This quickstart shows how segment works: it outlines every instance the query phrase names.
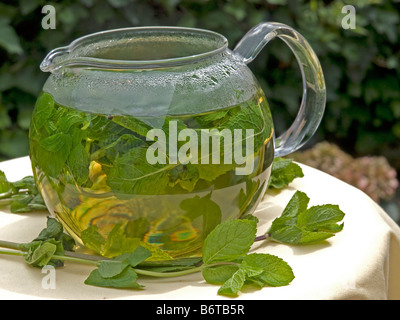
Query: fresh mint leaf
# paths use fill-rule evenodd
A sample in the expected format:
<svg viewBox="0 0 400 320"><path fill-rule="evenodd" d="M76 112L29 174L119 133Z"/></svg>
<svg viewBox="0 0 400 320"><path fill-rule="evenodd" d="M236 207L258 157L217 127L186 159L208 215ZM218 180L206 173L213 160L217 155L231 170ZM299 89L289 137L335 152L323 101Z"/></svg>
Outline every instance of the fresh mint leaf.
<svg viewBox="0 0 400 320"><path fill-rule="evenodd" d="M54 106L54 100L52 96L50 94L43 92L38 98L36 103L35 106L33 117L32 116L33 125L36 130L40 130L47 122L47 120L51 118L55 112L56 110Z"/></svg>
<svg viewBox="0 0 400 320"><path fill-rule="evenodd" d="M111 258L128 252L133 252L140 244L140 239L136 238L130 238L126 236L122 227L121 224L116 224L108 235L104 247L101 252L103 255Z"/></svg>
<svg viewBox="0 0 400 320"><path fill-rule="evenodd" d="M209 164L195 164L191 165L193 166L197 169L199 176L200 179L203 179L207 181L213 181L220 176L230 171L230 170L234 170L237 166L235 163L229 164L220 163L222 164L215 164L211 163Z"/></svg>
<svg viewBox="0 0 400 320"><path fill-rule="evenodd" d="M81 238L84 245L88 248L96 252L97 253L102 253L103 251L104 246L106 242L105 238L98 232L98 226L96 225L92 225L86 229L81 232Z"/></svg>
<svg viewBox="0 0 400 320"><path fill-rule="evenodd" d="M137 283L137 274L133 268L151 256L150 251L140 246L132 252L126 253L118 256L113 259L100 261L98 269L93 270L85 282L86 284L103 287L129 288L136 289L143 287Z"/></svg>
<svg viewBox="0 0 400 320"><path fill-rule="evenodd" d="M146 260L152 256L152 253L147 249L142 246L138 246L133 252L126 253L121 255L114 258L114 260L121 261L131 266L131 267L135 267Z"/></svg>
<svg viewBox="0 0 400 320"><path fill-rule="evenodd" d="M21 247L22 250L26 251L24 258L26 263L35 267L39 267L40 268L46 265L52 265L57 267L63 265L62 261L58 259L53 259L53 255L64 255L64 249L61 242L54 239L48 239L44 241L36 240L26 244L22 244Z"/></svg>
<svg viewBox="0 0 400 320"><path fill-rule="evenodd" d="M254 147L256 151L259 148L271 134L272 128L267 124L270 122L265 120L266 116L260 106L260 105L252 101L247 105L239 109L239 111L232 115L228 117L226 117L227 121L221 124L221 129L227 128L233 131L235 129L242 129L242 137L244 141L245 139L246 129L250 129L254 130Z"/></svg>
<svg viewBox="0 0 400 320"><path fill-rule="evenodd" d="M141 217L136 219L128 221L125 227L125 231L127 236L131 238L138 238L142 239L149 231L151 226L150 223L147 218L143 217Z"/></svg>
<svg viewBox="0 0 400 320"><path fill-rule="evenodd" d="M89 174L90 158L88 153L80 142L73 146L67 160L67 165L69 173L73 176L76 184L83 185L87 181Z"/></svg>
<svg viewBox="0 0 400 320"><path fill-rule="evenodd" d="M133 117L119 116L113 116L112 121L123 127L124 127L142 136L146 137L148 131L152 129L153 128L149 125L138 119Z"/></svg>
<svg viewBox="0 0 400 320"><path fill-rule="evenodd" d="M41 196L38 191L34 178L31 176L24 177L23 179L13 182L8 181L4 173L5 172L0 171L0 198L2 201L1 205L10 205L10 211L13 213L23 213L37 211L46 211L47 208Z"/></svg>
<svg viewBox="0 0 400 320"><path fill-rule="evenodd" d="M300 213L297 220L297 226L304 228L309 231L317 231L337 232L342 230L343 224L338 225L337 223L341 221L344 217L344 213L340 210L338 205L332 205L328 204L326 205L314 206Z"/></svg>
<svg viewBox="0 0 400 320"><path fill-rule="evenodd" d="M219 111L201 115L194 118L195 121L199 123L202 128L209 128L216 127L219 120L220 120L226 117L229 111L230 110L224 109L226 110L219 110Z"/></svg>
<svg viewBox="0 0 400 320"><path fill-rule="evenodd" d="M72 251L75 245L75 242L72 237L64 232L62 224L56 219L51 217L47 217L47 224L46 226L33 241L45 241L50 239L54 239L61 243L64 250Z"/></svg>
<svg viewBox="0 0 400 320"><path fill-rule="evenodd" d="M140 245L151 252L151 257L150 257L147 259L153 261L166 260L173 260L173 257L156 245L153 245L143 241L140 241Z"/></svg>
<svg viewBox="0 0 400 320"><path fill-rule="evenodd" d="M72 137L64 133L60 132L45 138L45 139L41 140L40 143L41 147L48 151L52 153L57 153L64 149L69 151L71 147L72 143Z"/></svg>
<svg viewBox="0 0 400 320"><path fill-rule="evenodd" d="M202 274L204 278L208 283L217 285L222 284L233 276L233 275L239 268L239 264L225 264L227 265L207 266L202 270Z"/></svg>
<svg viewBox="0 0 400 320"><path fill-rule="evenodd" d="M192 223L194 227L197 227L195 224L198 218L203 217L200 221L201 225L198 226L199 229L203 230L203 233L206 237L215 227L221 223L222 215L221 210L218 204L211 200L211 192L203 197L196 196L192 198L182 200L180 207L182 209L186 212L185 217L189 218Z"/></svg>
<svg viewBox="0 0 400 320"><path fill-rule="evenodd" d="M124 261L112 260L103 260L105 261L101 261L100 266L99 264L98 271L99 273L102 278L111 278L116 276L123 272L126 267L128 267L128 263Z"/></svg>
<svg viewBox="0 0 400 320"><path fill-rule="evenodd" d="M8 181L4 172L0 170L0 194L6 193L9 192L12 187L12 184Z"/></svg>
<svg viewBox="0 0 400 320"><path fill-rule="evenodd" d="M297 218L299 214L307 209L310 198L304 193L298 190L292 197L289 201L282 213L280 217L276 218L273 222L271 227L269 231L271 233L284 227L288 226L295 225Z"/></svg>
<svg viewBox="0 0 400 320"><path fill-rule="evenodd" d="M237 294L242 288L245 282L246 278L246 269L241 265L237 271L233 273L233 274L229 279L225 281L218 291L218 294L228 296L236 296Z"/></svg>
<svg viewBox="0 0 400 320"><path fill-rule="evenodd" d="M209 264L220 261L232 261L242 256L248 252L253 242L256 235L256 221L246 220L230 220L220 224L208 235L204 242L202 254L204 263Z"/></svg>
<svg viewBox="0 0 400 320"><path fill-rule="evenodd" d="M48 241L35 241L31 243L24 246L24 250L26 251L26 255L24 257L26 263L36 267L42 267L48 264L57 250L57 245Z"/></svg>
<svg viewBox="0 0 400 320"><path fill-rule="evenodd" d="M261 286L261 287L265 285L270 286L282 286L287 285L294 279L294 275L291 267L282 259L276 256L268 254L253 253L247 255L241 264L247 266L247 278L253 282ZM251 274L249 271L250 267L255 268L256 272ZM262 272L258 272L259 269Z"/></svg>
<svg viewBox="0 0 400 320"><path fill-rule="evenodd" d="M206 267L203 270L203 276L207 282L214 284L223 284L218 291L218 294L228 296L236 296L246 283L254 283L260 287L269 286L283 286L288 284L294 279L294 275L290 266L282 259L273 255L253 253L243 256L242 259L235 264L229 264Z"/></svg>
<svg viewBox="0 0 400 320"><path fill-rule="evenodd" d="M122 272L112 277L106 277L108 278L103 277L98 269L93 270L85 281L85 284L94 286L103 287L123 288L130 289L139 289L143 287L143 286L137 283L138 274L133 270L134 269L129 267L125 267Z"/></svg>
<svg viewBox="0 0 400 320"><path fill-rule="evenodd" d="M289 185L295 178L299 178L304 177L303 171L300 166L293 162L292 159L287 159L278 157L273 160L271 175L269 181L269 187L277 189L281 189Z"/></svg>
<svg viewBox="0 0 400 320"><path fill-rule="evenodd" d="M112 190L121 196L124 194L149 194L153 195L162 193L169 181L168 172L173 167L163 164L150 164L146 159L146 150L148 149L138 147L133 149L121 156L116 158L107 178L108 183Z"/></svg>
<svg viewBox="0 0 400 320"><path fill-rule="evenodd" d="M192 192L195 187L197 182L199 179L199 174L198 170L195 166L190 164L184 165L181 164L171 169L168 173L170 181L169 186L173 187L178 184L184 189L190 192Z"/></svg>
<svg viewBox="0 0 400 320"><path fill-rule="evenodd" d="M99 233L97 225L94 225L82 231L81 238L85 246L99 254L100 254L109 258L114 258L121 255L134 252L141 257L139 254L157 257L159 259L172 259L169 255L160 249L142 242L138 237L128 237L126 234L124 229L121 224L116 224L106 237ZM132 266L132 261L130 263Z"/></svg>
<svg viewBox="0 0 400 320"><path fill-rule="evenodd" d="M343 224L337 224L343 219L345 214L341 211L337 205L329 205L315 206L307 209L309 199L305 193L297 191L293 196L284 210L281 216L275 219L267 233L273 241L290 244L308 244L322 241L331 237L336 233L343 229Z"/></svg>
<svg viewBox="0 0 400 320"><path fill-rule="evenodd" d="M47 219L46 228L43 229L35 240L46 240L52 238L57 238L63 231L63 227L61 223L56 220L56 219L51 217L47 217Z"/></svg>
<svg viewBox="0 0 400 320"><path fill-rule="evenodd" d="M141 147L145 146L145 142L134 135L125 133L121 135L115 135L113 134L107 137L104 137L99 143L101 149L95 152L104 155L109 159L115 159L119 155L121 155L136 147Z"/></svg>
<svg viewBox="0 0 400 320"><path fill-rule="evenodd" d="M11 198L12 201L10 205L10 211L13 213L23 213L35 211L44 211L48 210L43 200L39 194L35 195L25 194L22 194L18 195L12 195Z"/></svg>

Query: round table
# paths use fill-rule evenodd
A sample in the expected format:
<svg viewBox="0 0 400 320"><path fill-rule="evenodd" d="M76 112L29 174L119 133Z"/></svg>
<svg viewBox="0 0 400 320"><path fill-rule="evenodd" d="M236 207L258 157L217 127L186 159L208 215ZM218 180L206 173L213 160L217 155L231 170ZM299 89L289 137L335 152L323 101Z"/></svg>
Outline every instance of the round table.
<svg viewBox="0 0 400 320"><path fill-rule="evenodd" d="M274 254L282 258L292 267L295 278L289 285L281 287L265 287L260 290L248 289L241 293L235 300L248 299L254 300L289 299L337 300L348 299L400 299L400 228L374 201L361 191L329 175L300 163L305 177L295 179L288 187L278 192L272 190L267 192L255 213L259 220L258 230L259 234L265 233L274 219L281 214L287 203L296 190L304 191L310 198L309 206L327 204L337 204L345 214L343 230L323 243L313 245L293 246L269 242L256 242L250 251ZM169 300L202 300L233 299L217 295L219 286L207 284L199 273L175 278L158 279L150 278L140 278L139 282L145 286L144 290L125 290L95 287L83 284L93 267L89 266L66 262L63 268L55 269L53 281L55 286L46 285L49 270L42 270L25 265L21 256L0 255L0 299L124 299ZM3 208L0 212L0 239L17 242L30 242L45 226L48 212L40 212L21 214L14 214ZM4 171L9 181L14 181L32 174L29 157L23 157L0 163L0 170Z"/></svg>

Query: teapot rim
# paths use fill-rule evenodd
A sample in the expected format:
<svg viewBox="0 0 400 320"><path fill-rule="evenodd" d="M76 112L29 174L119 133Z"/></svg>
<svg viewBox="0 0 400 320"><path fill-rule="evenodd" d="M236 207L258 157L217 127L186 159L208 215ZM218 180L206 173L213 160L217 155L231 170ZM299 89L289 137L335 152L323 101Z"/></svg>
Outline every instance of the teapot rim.
<svg viewBox="0 0 400 320"><path fill-rule="evenodd" d="M214 31L200 28L181 27L173 26L145 26L141 27L132 27L112 29L93 33L85 35L74 40L67 46L54 49L48 53L40 65L40 69L45 72L52 72L64 67L99 68L112 69L149 69L169 67L192 63L214 56L226 50L228 46L228 41L226 37ZM155 32L169 34L167 33L185 34L200 35L214 38L216 44L214 48L200 52L171 58L149 59L114 59L85 56L73 56L72 53L76 52L79 47L83 46L87 43L97 39L105 38L110 35L117 34L130 33L134 34L155 33Z"/></svg>

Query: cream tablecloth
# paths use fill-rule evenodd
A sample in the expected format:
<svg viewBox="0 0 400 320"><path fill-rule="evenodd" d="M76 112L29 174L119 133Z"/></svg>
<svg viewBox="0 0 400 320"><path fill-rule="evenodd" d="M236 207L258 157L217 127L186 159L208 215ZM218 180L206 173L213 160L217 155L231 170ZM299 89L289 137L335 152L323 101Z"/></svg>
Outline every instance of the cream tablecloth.
<svg viewBox="0 0 400 320"><path fill-rule="evenodd" d="M295 278L290 285L283 287L266 287L260 290L249 290L239 296L236 300L245 299L385 299L400 299L400 229L388 215L373 201L361 191L326 174L306 166L302 165L305 177L297 179L287 188L276 194L266 194L255 214L260 220L258 229L260 234L265 233L274 218L280 215L283 209L295 191L300 190L304 192L311 198L310 205L337 204L346 213L343 231L321 244L305 246L290 246L281 244L258 242L253 246L252 251L274 254L286 260L293 269ZM102 288L85 285L84 281L94 267L66 262L65 267L56 270L56 289L42 287L42 281L47 274L41 273L40 269L30 267L23 262L21 257L0 255L0 299L136 299L167 300L203 300L230 299L217 294L218 286L207 284L202 278L201 274L193 274L177 278L163 279L142 278L140 282L146 289L137 291ZM13 214L4 209L0 214L0 239L18 242L30 242L45 226L47 212L20 214ZM32 174L29 158L24 157L0 163L0 170L3 170L10 182Z"/></svg>

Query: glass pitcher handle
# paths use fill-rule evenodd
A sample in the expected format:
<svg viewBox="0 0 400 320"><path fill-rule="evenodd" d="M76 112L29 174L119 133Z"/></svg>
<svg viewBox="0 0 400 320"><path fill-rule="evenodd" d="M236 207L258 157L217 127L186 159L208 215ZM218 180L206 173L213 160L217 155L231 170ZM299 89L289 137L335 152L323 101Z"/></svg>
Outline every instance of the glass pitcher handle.
<svg viewBox="0 0 400 320"><path fill-rule="evenodd" d="M298 62L301 72L303 83L303 95L299 111L293 123L288 130L275 139L275 157L283 156L295 151L305 144L312 136L317 129L320 123L325 109L326 95L325 83L321 67L317 56L303 36L289 26L279 23L269 22L259 24L250 30L241 40L234 49L235 53L242 57L243 61L247 64L251 62L269 41L277 37L284 41L293 52Z"/></svg>

